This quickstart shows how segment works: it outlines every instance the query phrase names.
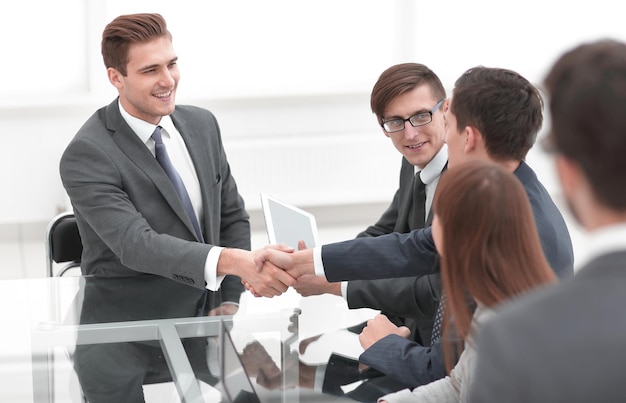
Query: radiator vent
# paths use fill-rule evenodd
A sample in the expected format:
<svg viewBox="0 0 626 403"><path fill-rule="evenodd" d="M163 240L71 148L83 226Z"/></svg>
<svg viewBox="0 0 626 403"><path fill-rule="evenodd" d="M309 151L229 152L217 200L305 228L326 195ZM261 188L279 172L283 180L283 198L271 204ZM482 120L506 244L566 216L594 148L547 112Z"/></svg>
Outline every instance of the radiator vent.
<svg viewBox="0 0 626 403"><path fill-rule="evenodd" d="M330 136L326 135L294 138L286 137L251 140L237 139L229 142L225 141L225 146L233 174L248 209L260 209L260 192L268 193L286 202L303 207L386 202L390 201L398 185L398 174L402 158L385 136L363 135L353 135Z"/></svg>

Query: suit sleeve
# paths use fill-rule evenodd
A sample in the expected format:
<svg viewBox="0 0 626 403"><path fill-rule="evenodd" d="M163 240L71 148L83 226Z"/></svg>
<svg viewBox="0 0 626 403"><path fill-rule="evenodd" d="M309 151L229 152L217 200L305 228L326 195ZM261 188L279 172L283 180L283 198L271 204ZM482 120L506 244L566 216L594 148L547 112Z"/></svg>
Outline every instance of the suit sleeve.
<svg viewBox="0 0 626 403"><path fill-rule="evenodd" d="M347 302L350 309L369 308L383 311L390 314L405 318L424 319L432 319L435 314L439 297L438 284L439 274L425 276L396 278L373 280L356 280L348 282L347 295Z"/></svg>
<svg viewBox="0 0 626 403"><path fill-rule="evenodd" d="M395 277L406 277L437 273L439 270L438 257L432 236L430 227L425 229L415 230L405 234L393 233L372 238L360 238L331 244L323 245L321 251L325 274L328 281L332 282L354 280L368 280Z"/></svg>
<svg viewBox="0 0 626 403"><path fill-rule="evenodd" d="M396 335L390 335L383 338L364 351L359 358L359 361L409 386L416 387L446 377L442 345L437 343L430 347L422 346L412 341Z"/></svg>

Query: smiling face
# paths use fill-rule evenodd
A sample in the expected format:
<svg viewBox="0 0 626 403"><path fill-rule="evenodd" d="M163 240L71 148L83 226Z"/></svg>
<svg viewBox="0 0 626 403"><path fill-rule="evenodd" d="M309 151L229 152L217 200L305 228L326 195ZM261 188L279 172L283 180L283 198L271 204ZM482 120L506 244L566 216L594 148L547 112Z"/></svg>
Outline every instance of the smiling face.
<svg viewBox="0 0 626 403"><path fill-rule="evenodd" d="M111 82L118 90L121 104L127 112L135 117L154 124L158 124L162 116L171 114L175 107L175 94L180 75L177 65L177 57L174 51L171 40L168 36L163 36L148 42L132 44L128 50L127 76L123 76L119 71L113 68L108 69L109 78Z"/></svg>
<svg viewBox="0 0 626 403"><path fill-rule="evenodd" d="M384 134L391 139L397 150L412 164L422 169L430 162L443 146L445 133L444 129L442 113L443 108L439 108L433 115L430 123L422 126L414 127L407 121L404 130L392 133L388 133L383 130ZM389 120L395 118L406 119L415 114L429 111L441 100L435 98L427 85L422 85L400 95L391 101L385 109L383 120Z"/></svg>

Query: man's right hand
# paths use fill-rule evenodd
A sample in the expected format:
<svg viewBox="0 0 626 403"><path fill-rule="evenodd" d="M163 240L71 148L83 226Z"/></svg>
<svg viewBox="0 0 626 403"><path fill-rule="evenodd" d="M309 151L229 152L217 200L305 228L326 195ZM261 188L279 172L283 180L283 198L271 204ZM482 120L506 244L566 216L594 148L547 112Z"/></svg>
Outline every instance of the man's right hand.
<svg viewBox="0 0 626 403"><path fill-rule="evenodd" d="M218 264L217 275L232 275L239 276L246 287L254 289L254 295L259 296L272 297L280 295L288 289L288 287L295 284L296 280L285 271L271 264L265 265L265 251L270 248L278 248L272 250L288 255L293 252L293 248L289 248L283 245L273 245L264 248L258 249L252 252L241 249L227 248L222 251Z"/></svg>

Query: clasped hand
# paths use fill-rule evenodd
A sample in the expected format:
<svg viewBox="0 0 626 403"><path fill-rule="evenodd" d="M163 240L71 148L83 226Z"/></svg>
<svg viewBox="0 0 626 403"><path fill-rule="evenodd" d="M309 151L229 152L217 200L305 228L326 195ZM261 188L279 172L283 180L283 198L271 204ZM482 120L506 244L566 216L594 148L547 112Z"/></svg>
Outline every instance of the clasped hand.
<svg viewBox="0 0 626 403"><path fill-rule="evenodd" d="M289 286L296 286L298 278L306 274L314 274L312 251L311 249L306 249L306 245L300 241L298 251L294 251L294 249L283 244L271 245L266 246L253 252L255 265L259 276L267 279L256 284L242 277L242 282L246 288L254 295L258 297L263 296L270 297L281 294L287 290ZM268 277L277 280L273 282L270 290L263 285L268 284Z"/></svg>

